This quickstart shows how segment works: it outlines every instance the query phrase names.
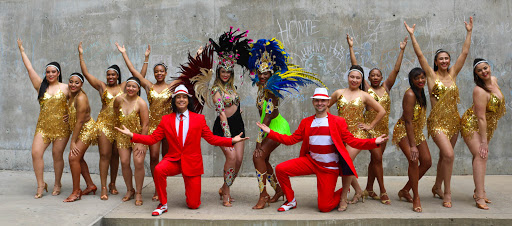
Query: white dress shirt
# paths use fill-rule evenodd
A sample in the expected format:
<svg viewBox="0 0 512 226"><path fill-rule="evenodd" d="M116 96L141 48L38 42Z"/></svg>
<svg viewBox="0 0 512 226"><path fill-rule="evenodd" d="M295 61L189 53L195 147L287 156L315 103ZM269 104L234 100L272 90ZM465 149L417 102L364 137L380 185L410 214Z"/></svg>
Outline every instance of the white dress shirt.
<svg viewBox="0 0 512 226"><path fill-rule="evenodd" d="M189 113L188 109L183 113L176 112L176 134L179 135L179 131L180 115L183 114L183 132L182 145L184 145L187 135L189 127Z"/></svg>

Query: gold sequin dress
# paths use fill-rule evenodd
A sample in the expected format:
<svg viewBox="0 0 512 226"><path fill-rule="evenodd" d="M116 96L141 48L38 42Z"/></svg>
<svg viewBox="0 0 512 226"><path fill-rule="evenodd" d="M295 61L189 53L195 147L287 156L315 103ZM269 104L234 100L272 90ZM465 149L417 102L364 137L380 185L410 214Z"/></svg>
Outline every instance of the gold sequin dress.
<svg viewBox="0 0 512 226"><path fill-rule="evenodd" d="M97 145L98 141L98 132L95 121L94 121L92 117L87 121L87 122L83 124L78 138L85 144L92 145ZM75 105L74 103L70 103L68 107L69 117L69 119L68 119L70 131L73 132L74 129L76 124L77 118Z"/></svg>
<svg viewBox="0 0 512 226"><path fill-rule="evenodd" d="M339 116L344 118L348 126L348 130L357 138L364 139L368 137L367 132L363 130L358 128L358 123L364 123L364 119L363 114L364 116L365 105L361 97L356 98L351 101L346 100L344 96L341 94L337 101L338 115Z"/></svg>
<svg viewBox="0 0 512 226"><path fill-rule="evenodd" d="M370 87L368 90L368 94L369 94L385 109L386 113L384 117L378 122L374 129L368 131L369 135L369 138L375 138L381 136L382 134L386 134L386 136L389 132L388 126L389 122L390 106L391 103L390 98L387 92L381 97L372 89ZM376 117L378 112L374 110L376 109L373 109L365 111L364 115L364 119L366 124L371 124Z"/></svg>
<svg viewBox="0 0 512 226"><path fill-rule="evenodd" d="M439 133L444 133L449 139L460 131L460 115L458 111L457 106L460 100L459 95L459 91L455 82L452 78L452 84L450 87L446 87L439 79L436 79L435 83L430 94L437 99L437 103L433 106L429 116L427 120L427 128L429 137L435 137Z"/></svg>
<svg viewBox="0 0 512 226"><path fill-rule="evenodd" d="M67 98L65 94L59 89L57 93L53 95L48 94L48 92L45 92L43 97L39 99L40 108L40 112L36 127L35 133L41 133L44 143L50 143L58 139L66 139L70 136L69 124L63 121L63 117L68 114L67 102Z"/></svg>
<svg viewBox="0 0 512 226"><path fill-rule="evenodd" d="M106 89L101 97L102 104L107 106L100 111L96 122L98 130L104 134L111 144L113 143L117 135L117 133L114 128L116 121L113 107L114 99L124 93L121 91L115 96L111 94Z"/></svg>
<svg viewBox="0 0 512 226"><path fill-rule="evenodd" d="M149 122L148 126L149 126L148 134L152 134L155 129L156 129L162 118L162 116L172 113L170 100L172 94L168 87L166 88L159 93L151 87L149 91L149 95L147 96L149 104Z"/></svg>
<svg viewBox="0 0 512 226"><path fill-rule="evenodd" d="M122 128L123 125L132 132L140 134L142 130L142 128L140 120L140 115L138 111L136 111L136 104L133 109L129 114L125 115L122 108L121 107L119 108L118 119L118 127ZM130 137L126 135L119 132L118 131L116 140L117 142L117 147L120 149L132 148L135 144L130 142Z"/></svg>
<svg viewBox="0 0 512 226"><path fill-rule="evenodd" d="M506 113L505 99L502 93L503 99L500 99L495 95L491 93L490 98L488 102L486 107L486 111L485 116L486 114L487 130L487 141L490 141L496 128L497 128L497 123L500 118ZM475 114L473 108L475 106L471 106L462 116L462 136L465 138L470 138L474 132L479 132L477 116Z"/></svg>
<svg viewBox="0 0 512 226"><path fill-rule="evenodd" d="M422 108L417 100L414 106L413 117L412 122L414 130L414 134L415 146L417 146L426 140L423 133L423 129L426 123L426 106ZM392 143L397 146L402 139L407 136L404 119L400 118L394 127L393 134Z"/></svg>

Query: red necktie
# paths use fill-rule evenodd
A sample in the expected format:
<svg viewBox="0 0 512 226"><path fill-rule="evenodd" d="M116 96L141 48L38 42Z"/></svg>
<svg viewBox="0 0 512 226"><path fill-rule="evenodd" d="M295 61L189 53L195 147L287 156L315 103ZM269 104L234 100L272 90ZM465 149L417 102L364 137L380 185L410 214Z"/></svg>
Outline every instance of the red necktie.
<svg viewBox="0 0 512 226"><path fill-rule="evenodd" d="M180 118L179 129L178 139L181 147L182 145L183 147L183 114L180 114Z"/></svg>

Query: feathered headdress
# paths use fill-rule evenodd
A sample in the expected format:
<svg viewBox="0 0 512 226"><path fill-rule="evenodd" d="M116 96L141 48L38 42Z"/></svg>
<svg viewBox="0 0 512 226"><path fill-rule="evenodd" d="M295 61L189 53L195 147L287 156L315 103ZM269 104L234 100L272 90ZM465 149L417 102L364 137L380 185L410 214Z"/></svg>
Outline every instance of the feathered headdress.
<svg viewBox="0 0 512 226"><path fill-rule="evenodd" d="M194 102L194 112L199 113L202 111L204 104L211 106L211 98L208 97L209 89L209 83L212 78L213 56L213 50L211 46L205 46L200 54L195 57L192 57L189 52L188 57L188 63L180 65L181 74L178 79L182 81L181 83L186 86L192 96L193 94Z"/></svg>
<svg viewBox="0 0 512 226"><path fill-rule="evenodd" d="M218 65L222 67L228 71L232 71L235 64L239 65L244 69L249 69L247 64L250 54L251 46L248 44L252 42L252 39L244 39L248 34L248 30L244 32L238 33L240 29L234 31L232 26L229 31L222 34L219 38L217 44L211 37L209 40L218 56Z"/></svg>
<svg viewBox="0 0 512 226"><path fill-rule="evenodd" d="M271 72L272 75L263 88L270 91L276 96L280 98L284 97L278 92L283 91L290 93L289 88L299 91L297 86L305 86L311 84L319 86L318 83L327 88L321 80L317 78L317 74L305 71L298 66L288 62L292 59L290 56L285 50L281 42L275 38L270 40L262 39L251 45L251 55L248 62L248 67L254 77L252 78L253 86L259 82L257 73Z"/></svg>

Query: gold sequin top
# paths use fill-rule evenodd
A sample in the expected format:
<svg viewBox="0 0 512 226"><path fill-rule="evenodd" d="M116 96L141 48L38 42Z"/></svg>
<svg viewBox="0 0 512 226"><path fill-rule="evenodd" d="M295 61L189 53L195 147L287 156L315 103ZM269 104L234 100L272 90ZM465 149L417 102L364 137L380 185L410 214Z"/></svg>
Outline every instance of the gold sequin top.
<svg viewBox="0 0 512 226"><path fill-rule="evenodd" d="M39 99L40 108L40 112L36 127L35 133L41 133L44 143L50 143L58 139L67 139L70 134L69 125L63 121L63 117L68 114L67 102L67 98L65 94L59 89L57 93L53 95L48 94L48 92L45 92L43 97Z"/></svg>
<svg viewBox="0 0 512 226"><path fill-rule="evenodd" d="M118 116L118 127L122 128L123 125L132 132L140 134L142 130L142 129L139 112L136 109L136 103L133 109L129 114L125 115L123 110L121 106L119 109ZM117 139L116 137L117 147L120 149L132 148L135 144L130 142L130 137L126 135L119 132L117 132Z"/></svg>
<svg viewBox="0 0 512 226"><path fill-rule="evenodd" d="M423 133L423 129L426 123L426 107L422 107L417 100L414 106L413 117L412 123L414 129L414 133L415 147L425 141L425 137ZM405 125L405 122L401 117L396 124L394 128L393 133L392 143L397 146L402 139L407 136Z"/></svg>
<svg viewBox="0 0 512 226"><path fill-rule="evenodd" d="M350 101L349 101L341 94L337 101L338 115L339 116L344 118L348 126L348 130L354 135L354 137L362 139L367 138L367 133L363 130L358 128L358 123L364 123L364 118L363 116L365 108L366 107L361 97L358 97Z"/></svg>
<svg viewBox="0 0 512 226"><path fill-rule="evenodd" d="M449 139L459 132L460 128L460 116L458 111L457 106L460 100L459 95L459 91L455 81L452 80L452 84L450 87L446 87L439 79L436 79L435 83L430 94L437 99L437 103L433 106L429 116L427 120L427 128L429 136L434 137L439 133L444 133Z"/></svg>
<svg viewBox="0 0 512 226"><path fill-rule="evenodd" d="M388 126L389 122L390 106L391 103L390 98L387 92L386 91L382 97L380 97L373 89L369 88L368 90L368 94L369 94L385 109L386 113L384 117L378 122L374 129L368 131L370 135L368 135L372 138L375 138L381 136L379 135L386 134L386 136L389 132ZM374 110L376 109L370 109L372 110L365 111L364 115L365 123L367 124L371 124L376 117L378 112Z"/></svg>
<svg viewBox="0 0 512 226"><path fill-rule="evenodd" d="M114 142L117 133L114 128L116 121L113 107L114 99L124 93L122 91L118 92L115 96L109 93L107 89L105 89L101 98L102 103L107 107L101 110L98 116L97 121L97 125L99 132L103 132L103 133L109 141L110 143Z"/></svg>
<svg viewBox="0 0 512 226"><path fill-rule="evenodd" d="M230 107L234 105L235 105L239 106L240 102L239 96L235 91L227 88L225 93L220 87L216 86L215 86L213 87L212 88L212 95L215 95L215 93L220 92L221 97L222 95L222 100L224 104L224 107Z"/></svg>
<svg viewBox="0 0 512 226"><path fill-rule="evenodd" d="M170 101L171 99L172 93L169 88L166 88L159 93L151 87L149 91L149 95L147 96L149 104L149 122L148 126L149 126L148 134L152 134L155 129L156 129L162 118L162 116L172 113L171 105Z"/></svg>
<svg viewBox="0 0 512 226"><path fill-rule="evenodd" d="M92 117L90 117L90 118L87 122L82 125L78 139L79 139L85 144L96 145L98 142L97 137L98 139L98 132L95 121L94 121ZM77 114L74 102L69 104L68 109L69 117L68 119L70 131L73 132L74 129L76 124L77 118ZM86 95L85 92L84 95Z"/></svg>
<svg viewBox="0 0 512 226"><path fill-rule="evenodd" d="M497 126L498 121L506 112L505 99L502 93L503 99L499 99L495 94L491 93L489 100L486 107L486 111L485 116L486 114L487 132L487 141L490 141ZM473 110L474 104L464 113L461 121L462 125L462 136L466 138L470 138L474 132L479 132L478 123L478 119Z"/></svg>

